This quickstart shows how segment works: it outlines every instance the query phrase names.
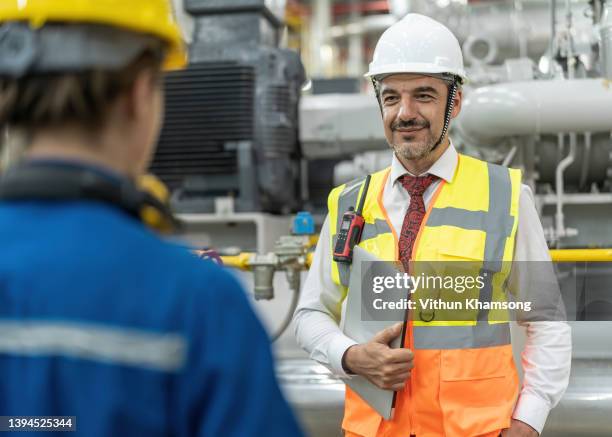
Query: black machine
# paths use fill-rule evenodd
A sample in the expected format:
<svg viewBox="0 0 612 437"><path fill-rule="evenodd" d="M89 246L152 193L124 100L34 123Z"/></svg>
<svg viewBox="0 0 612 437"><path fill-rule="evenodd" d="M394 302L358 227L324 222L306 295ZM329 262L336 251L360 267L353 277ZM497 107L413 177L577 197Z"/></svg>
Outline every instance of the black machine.
<svg viewBox="0 0 612 437"><path fill-rule="evenodd" d="M301 88L306 78L298 53L278 47L283 20L267 7L265 0L185 0L185 8L195 19L195 29L190 50L190 65L186 70L170 73L166 81L166 115L157 153L150 169L172 190L172 207L178 212L215 212L215 198L233 196L236 212L259 211L287 214L300 206L300 172L301 154L298 132L298 110Z"/></svg>
<svg viewBox="0 0 612 437"><path fill-rule="evenodd" d="M337 233L337 240L334 249L333 258L336 262L340 262L349 264L352 263L353 250L354 246L360 242L365 222L362 213L371 177L369 174L365 181L361 197L356 211L352 206L343 215L340 227Z"/></svg>

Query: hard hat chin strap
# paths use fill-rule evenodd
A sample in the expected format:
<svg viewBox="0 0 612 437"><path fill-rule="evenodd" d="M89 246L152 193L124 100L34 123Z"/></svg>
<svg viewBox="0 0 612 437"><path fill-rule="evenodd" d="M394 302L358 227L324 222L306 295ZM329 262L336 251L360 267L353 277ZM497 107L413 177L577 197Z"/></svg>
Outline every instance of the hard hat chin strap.
<svg viewBox="0 0 612 437"><path fill-rule="evenodd" d="M449 86L448 98L446 106L444 125L439 139L436 143L432 149L432 151L439 147L444 139L448 131L451 119L452 112L454 108L454 102L457 92L458 88L457 79L455 78Z"/></svg>

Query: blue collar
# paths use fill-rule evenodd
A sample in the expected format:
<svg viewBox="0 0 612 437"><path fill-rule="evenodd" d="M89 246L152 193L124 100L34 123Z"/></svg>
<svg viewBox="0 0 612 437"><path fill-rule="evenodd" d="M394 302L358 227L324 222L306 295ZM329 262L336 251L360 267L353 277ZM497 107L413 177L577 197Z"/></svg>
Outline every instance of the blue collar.
<svg viewBox="0 0 612 437"><path fill-rule="evenodd" d="M126 181L127 177L122 175L106 166L92 164L81 161L62 158L31 158L33 159L28 159L19 164L23 166L38 166L73 169L81 169L91 171L108 180L119 185Z"/></svg>

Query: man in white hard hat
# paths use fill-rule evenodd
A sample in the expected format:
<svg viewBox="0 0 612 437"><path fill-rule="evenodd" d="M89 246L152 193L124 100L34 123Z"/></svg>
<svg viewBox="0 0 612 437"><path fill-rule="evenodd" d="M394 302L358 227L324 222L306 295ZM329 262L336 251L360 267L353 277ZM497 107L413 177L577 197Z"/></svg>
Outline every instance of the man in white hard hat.
<svg viewBox="0 0 612 437"><path fill-rule="evenodd" d="M407 272L412 261L480 261L495 278L481 291L481 300L500 299L496 285L508 282L520 287L525 281L520 271L502 267L513 261L551 261L530 189L521 183L521 171L498 166L457 153L447 134L450 123L461 111L462 89L466 78L460 46L454 35L442 24L419 14L410 14L389 28L380 38L367 76L372 79L381 110L387 141L394 151L391 167L371 175L362 213L365 223L359 246L382 260L399 260ZM433 318L415 313L407 326L404 348L392 349L387 345L402 332L402 322L381 332L368 342L360 345L340 331L341 307L347 296L350 265L336 255L335 246L345 211L364 193L364 178L333 189L328 199L329 210L295 317L297 342L314 358L342 377L363 376L378 387L397 392L393 419L385 420L354 392L347 387L343 427L346 436L377 436L536 436L541 432L550 409L556 405L568 384L571 355L570 326L561 322L520 323L527 327L527 345L523 353L524 381L521 389L513 358L508 321L493 320L488 311L479 311L472 320L431 324Z"/></svg>

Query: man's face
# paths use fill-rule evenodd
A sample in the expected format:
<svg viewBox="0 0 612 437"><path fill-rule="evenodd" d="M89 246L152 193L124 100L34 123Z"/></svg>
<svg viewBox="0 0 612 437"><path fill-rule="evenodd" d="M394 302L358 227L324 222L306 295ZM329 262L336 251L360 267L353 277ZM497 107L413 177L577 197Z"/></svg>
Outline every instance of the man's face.
<svg viewBox="0 0 612 437"><path fill-rule="evenodd" d="M414 74L396 74L383 79L380 86L381 104L386 139L398 156L407 160L419 160L429 155L439 139L443 129L449 89L448 83L438 78ZM459 91L455 100L455 107L451 117L458 115L460 108L461 92Z"/></svg>

